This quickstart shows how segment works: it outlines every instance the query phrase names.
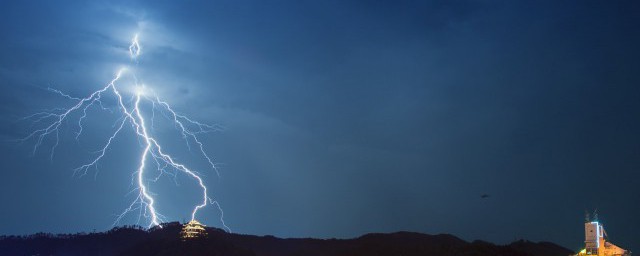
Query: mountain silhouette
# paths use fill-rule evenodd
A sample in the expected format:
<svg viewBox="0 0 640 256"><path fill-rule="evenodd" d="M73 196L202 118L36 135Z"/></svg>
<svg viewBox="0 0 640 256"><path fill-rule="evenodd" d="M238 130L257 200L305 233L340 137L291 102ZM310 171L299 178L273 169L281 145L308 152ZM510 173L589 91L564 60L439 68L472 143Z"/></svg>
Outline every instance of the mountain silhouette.
<svg viewBox="0 0 640 256"><path fill-rule="evenodd" d="M182 241L179 235L182 225L177 222L163 224L163 228L153 228L147 231L137 226L118 227L106 232L52 235L47 233L40 233L27 236L0 236L0 255L61 255L65 256L82 255L155 255L159 256L170 255L255 256L354 256L358 255L377 256L416 256L421 255L458 256L567 256L574 252L555 244L546 242L537 243L521 240L508 245L497 245L482 241L468 242L448 234L431 235L411 232L400 232L384 234L367 234L357 238L346 239L279 238L272 236L262 236L234 234L215 228L207 228L208 236Z"/></svg>

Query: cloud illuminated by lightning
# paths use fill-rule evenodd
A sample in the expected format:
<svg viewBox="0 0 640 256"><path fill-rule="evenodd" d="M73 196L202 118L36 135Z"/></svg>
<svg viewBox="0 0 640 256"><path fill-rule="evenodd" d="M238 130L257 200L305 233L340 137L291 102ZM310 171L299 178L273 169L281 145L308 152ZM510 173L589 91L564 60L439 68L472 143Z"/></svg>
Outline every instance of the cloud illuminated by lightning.
<svg viewBox="0 0 640 256"><path fill-rule="evenodd" d="M138 166L132 177L136 185L134 191L138 192L136 199L116 218L114 225L118 224L125 215L134 211L138 211L138 222L145 217L149 222L148 227L158 226L164 221L163 216L156 210L156 201L148 186L148 181L156 181L159 176L154 179L147 178L148 164L152 160L159 174L167 173L166 169L171 168L187 175L196 181L202 192L200 203L193 208L190 219L194 220L199 210L210 204L215 206L220 212L220 220L224 228L230 231L223 219L224 215L219 203L211 198L208 194L208 189L200 175L183 164L178 162L164 150L159 141L149 133L149 125L153 126L153 115L150 120L150 124L141 109L141 101L148 101L153 107L152 114L157 111L164 112L181 134L189 149L191 149L190 141L195 143L199 152L219 177L218 171L210 156L205 152L204 147L198 136L201 134L219 130L218 126L205 124L191 119L184 115L178 114L167 102L162 100L146 86L138 84L137 79L130 68L120 68L108 84L84 98L73 97L58 90L48 88L51 91L76 103L72 107L66 108L58 108L33 114L24 118L32 121L36 124L44 124L42 128L34 130L21 141L36 140L33 151L34 155L45 139L54 136L55 142L51 150L52 159L60 139L59 134L61 124L71 118L71 114L80 113L77 123L78 129L75 138L79 138L83 131L83 122L87 117L87 110L91 107L97 106L104 110L111 110L103 105L102 98L108 94L115 96L117 107L121 116L114 126L115 130L97 153L97 156L87 163L76 168L73 173L83 176L92 168L97 168L97 164L102 160L113 141L125 127L131 126L143 146L139 159ZM133 92L132 101L126 101L122 91L116 85L124 75L131 75L136 82ZM142 54L137 33L132 40L128 49L131 59L135 61Z"/></svg>

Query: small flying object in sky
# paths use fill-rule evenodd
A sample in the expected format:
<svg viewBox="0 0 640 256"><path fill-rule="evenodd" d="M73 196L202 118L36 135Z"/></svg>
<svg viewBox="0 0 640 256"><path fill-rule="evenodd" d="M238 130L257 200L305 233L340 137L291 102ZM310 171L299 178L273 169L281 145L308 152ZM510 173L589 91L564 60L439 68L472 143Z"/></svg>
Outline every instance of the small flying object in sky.
<svg viewBox="0 0 640 256"><path fill-rule="evenodd" d="M491 196L488 194L482 194L480 197L483 199L489 198Z"/></svg>

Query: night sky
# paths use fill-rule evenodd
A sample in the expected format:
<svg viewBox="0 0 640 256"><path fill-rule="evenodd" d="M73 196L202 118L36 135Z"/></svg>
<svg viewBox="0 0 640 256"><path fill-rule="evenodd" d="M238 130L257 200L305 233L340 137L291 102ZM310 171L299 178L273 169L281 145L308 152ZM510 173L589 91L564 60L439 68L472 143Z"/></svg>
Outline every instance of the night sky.
<svg viewBox="0 0 640 256"><path fill-rule="evenodd" d="M220 179L194 151L189 151L171 125L157 130L157 135L179 160L202 173L214 197L222 204L226 224L236 233L289 237L348 238L371 232L417 231L431 234L449 233L465 239L505 243L521 238L537 241L551 241L577 251L584 243L584 210L597 210L613 243L639 252L640 203L640 3L632 1L231 1L115 1L99 3L64 1L1 1L0 6L0 165L0 234L17 234L103 231L110 229L115 217L133 201L131 176L142 148L131 129L119 136L98 166L83 177L73 176L73 169L87 162L110 136L116 116L96 108L89 109L82 136L75 140L76 122L64 122L54 158L49 157L55 140L45 140L42 147L33 155L34 141L16 142L38 126L19 119L44 109L71 106L71 101L47 90L51 87L82 98L108 83L120 66L133 65L128 55L129 40L139 32L142 55L137 63L140 79L178 111L200 121L223 126L225 130L201 136L206 150L220 166ZM160 212L170 221L186 221L199 198L192 179L182 174L150 184ZM212 206L197 214L200 222L220 228L219 212ZM121 224L136 224L136 215L128 215Z"/></svg>

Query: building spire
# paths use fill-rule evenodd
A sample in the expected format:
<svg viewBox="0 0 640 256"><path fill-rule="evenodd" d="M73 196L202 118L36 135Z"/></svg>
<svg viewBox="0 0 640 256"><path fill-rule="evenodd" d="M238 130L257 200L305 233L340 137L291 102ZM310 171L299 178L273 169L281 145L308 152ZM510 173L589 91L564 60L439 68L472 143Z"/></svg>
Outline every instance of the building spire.
<svg viewBox="0 0 640 256"><path fill-rule="evenodd" d="M591 222L590 214L589 214L588 210L585 210L585 223Z"/></svg>

